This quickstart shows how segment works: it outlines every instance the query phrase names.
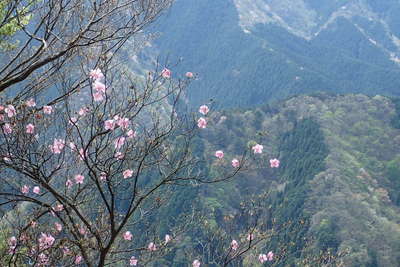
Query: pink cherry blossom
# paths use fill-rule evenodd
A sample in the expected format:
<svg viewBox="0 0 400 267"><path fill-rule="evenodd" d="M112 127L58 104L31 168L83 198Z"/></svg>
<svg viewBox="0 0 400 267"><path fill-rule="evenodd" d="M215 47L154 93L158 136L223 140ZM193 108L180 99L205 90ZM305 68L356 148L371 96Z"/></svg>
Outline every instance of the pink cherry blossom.
<svg viewBox="0 0 400 267"><path fill-rule="evenodd" d="M124 158L124 154L121 152L116 152L114 155L114 157L120 160L122 160Z"/></svg>
<svg viewBox="0 0 400 267"><path fill-rule="evenodd" d="M12 251L14 254L14 251L17 245L17 238L14 236L13 236L9 238L7 243L8 243L10 251Z"/></svg>
<svg viewBox="0 0 400 267"><path fill-rule="evenodd" d="M123 235L124 240L131 240L133 236L132 235L130 231L126 231Z"/></svg>
<svg viewBox="0 0 400 267"><path fill-rule="evenodd" d="M123 172L123 176L125 179L131 177L132 177L133 173L133 170L128 169Z"/></svg>
<svg viewBox="0 0 400 267"><path fill-rule="evenodd" d="M199 260L194 260L192 264L193 267L200 267L201 263Z"/></svg>
<svg viewBox="0 0 400 267"><path fill-rule="evenodd" d="M32 221L30 224L32 228L35 228L37 226L37 222L36 221Z"/></svg>
<svg viewBox="0 0 400 267"><path fill-rule="evenodd" d="M69 144L68 145L71 150L74 151L77 149L75 144L73 142L69 142Z"/></svg>
<svg viewBox="0 0 400 267"><path fill-rule="evenodd" d="M40 253L38 256L38 262L39 266L43 266L48 265L49 261L49 259L48 255L44 254L45 253Z"/></svg>
<svg viewBox="0 0 400 267"><path fill-rule="evenodd" d="M263 254L260 254L258 258L261 263L263 263L267 261L268 259L267 255Z"/></svg>
<svg viewBox="0 0 400 267"><path fill-rule="evenodd" d="M162 77L165 78L170 78L171 76L171 71L169 69L165 68L164 68L161 73Z"/></svg>
<svg viewBox="0 0 400 267"><path fill-rule="evenodd" d="M84 116L88 113L86 112L89 112L89 108L85 107L81 108L80 109L78 112L79 116Z"/></svg>
<svg viewBox="0 0 400 267"><path fill-rule="evenodd" d="M280 161L277 159L270 159L270 167L273 168L278 168L280 164Z"/></svg>
<svg viewBox="0 0 400 267"><path fill-rule="evenodd" d="M114 146L116 150L117 148L117 150L121 148L124 145L125 141L125 137L118 137L118 138L114 140Z"/></svg>
<svg viewBox="0 0 400 267"><path fill-rule="evenodd" d="M268 261L272 261L274 256L274 254L271 250L270 253L269 251L267 255Z"/></svg>
<svg viewBox="0 0 400 267"><path fill-rule="evenodd" d="M26 185L24 185L23 187L22 185L21 192L24 194L28 194L30 189L30 187Z"/></svg>
<svg viewBox="0 0 400 267"><path fill-rule="evenodd" d="M235 158L235 159L232 160L232 165L234 168L238 168L240 165L240 164L239 160Z"/></svg>
<svg viewBox="0 0 400 267"><path fill-rule="evenodd" d="M92 70L91 70L89 74L89 77L94 80L99 80L103 78L104 78L104 76L102 72L99 68L97 68Z"/></svg>
<svg viewBox="0 0 400 267"><path fill-rule="evenodd" d="M54 109L50 106L46 106L48 105L44 106L43 107L43 112L46 114L51 114L53 110Z"/></svg>
<svg viewBox="0 0 400 267"><path fill-rule="evenodd" d="M26 133L30 134L34 134L34 132L35 126L33 124L29 123L26 127Z"/></svg>
<svg viewBox="0 0 400 267"><path fill-rule="evenodd" d="M134 257L136 256L132 256L130 259L130 266L137 266L138 260Z"/></svg>
<svg viewBox="0 0 400 267"><path fill-rule="evenodd" d="M10 247L16 247L18 240L15 236L13 236L9 238L7 242Z"/></svg>
<svg viewBox="0 0 400 267"><path fill-rule="evenodd" d="M156 245L152 242L150 242L148 246L148 250L151 251L156 251L157 250Z"/></svg>
<svg viewBox="0 0 400 267"><path fill-rule="evenodd" d="M103 101L104 97L102 92L97 92L93 93L93 98L95 102L99 102Z"/></svg>
<svg viewBox="0 0 400 267"><path fill-rule="evenodd" d="M62 230L62 225L61 224L56 222L55 224L55 228L57 232L61 232Z"/></svg>
<svg viewBox="0 0 400 267"><path fill-rule="evenodd" d="M131 129L132 130L129 130L126 134L129 140L130 139L136 137L136 132L135 131Z"/></svg>
<svg viewBox="0 0 400 267"><path fill-rule="evenodd" d="M237 241L236 240L232 240L231 245L232 250L236 251L238 249L239 245Z"/></svg>
<svg viewBox="0 0 400 267"><path fill-rule="evenodd" d="M64 207L62 204L58 204L52 209L57 212L63 211Z"/></svg>
<svg viewBox="0 0 400 267"><path fill-rule="evenodd" d="M9 123L5 123L2 128L3 128L4 133L7 134L11 134L13 130L11 125Z"/></svg>
<svg viewBox="0 0 400 267"><path fill-rule="evenodd" d="M16 115L16 111L13 105L7 105L6 109L5 107L5 112L6 112L8 117L10 118Z"/></svg>
<svg viewBox="0 0 400 267"><path fill-rule="evenodd" d="M73 183L70 179L68 179L65 184L67 188L68 188L72 187Z"/></svg>
<svg viewBox="0 0 400 267"><path fill-rule="evenodd" d="M4 121L4 115L2 114L0 114L0 121Z"/></svg>
<svg viewBox="0 0 400 267"><path fill-rule="evenodd" d="M86 153L84 153L84 149L82 148L80 148L79 151L79 159L82 160L83 160L88 157L88 152L86 149Z"/></svg>
<svg viewBox="0 0 400 267"><path fill-rule="evenodd" d="M78 120L79 119L75 117L71 117L69 120L69 124L74 125L77 123Z"/></svg>
<svg viewBox="0 0 400 267"><path fill-rule="evenodd" d="M81 235L86 235L86 230L84 226L81 226L78 230Z"/></svg>
<svg viewBox="0 0 400 267"><path fill-rule="evenodd" d="M247 239L249 241L255 240L254 239L254 235L255 234L252 233L248 234Z"/></svg>
<svg viewBox="0 0 400 267"><path fill-rule="evenodd" d="M29 240L29 236L27 234L23 233L22 233L19 239L20 241L25 242Z"/></svg>
<svg viewBox="0 0 400 267"><path fill-rule="evenodd" d="M199 111L201 114L206 115L209 111L209 109L207 105L202 105L201 107L200 105Z"/></svg>
<svg viewBox="0 0 400 267"><path fill-rule="evenodd" d="M99 179L102 181L105 181L107 178L107 174L104 172L103 171L100 175Z"/></svg>
<svg viewBox="0 0 400 267"><path fill-rule="evenodd" d="M40 187L39 186L35 186L34 188L33 186L33 193L38 194L40 194Z"/></svg>
<svg viewBox="0 0 400 267"><path fill-rule="evenodd" d="M185 76L188 78L193 78L194 76L192 72L186 72Z"/></svg>
<svg viewBox="0 0 400 267"><path fill-rule="evenodd" d="M165 237L165 244L169 243L172 239L172 237L168 234L166 234Z"/></svg>
<svg viewBox="0 0 400 267"><path fill-rule="evenodd" d="M93 83L93 88L99 93L100 93L104 94L106 91L106 86L101 82L97 80Z"/></svg>
<svg viewBox="0 0 400 267"><path fill-rule="evenodd" d="M61 139L54 139L53 145L49 147L51 148L49 149L53 152L52 153L56 154L60 154L63 149L65 145L65 141Z"/></svg>
<svg viewBox="0 0 400 267"><path fill-rule="evenodd" d="M263 149L263 146L259 144L257 144L253 146L252 149L255 155L256 154L261 154Z"/></svg>
<svg viewBox="0 0 400 267"><path fill-rule="evenodd" d="M78 255L75 257L75 259L74 263L76 264L80 264L82 260L82 256Z"/></svg>
<svg viewBox="0 0 400 267"><path fill-rule="evenodd" d="M65 255L69 255L71 251L70 250L69 248L64 246L65 247L62 247L63 252Z"/></svg>
<svg viewBox="0 0 400 267"><path fill-rule="evenodd" d="M128 118L120 118L117 122L118 125L123 129L127 129L129 127L130 121Z"/></svg>
<svg viewBox="0 0 400 267"><path fill-rule="evenodd" d="M38 238L39 245L39 249L42 250L48 249L52 247L55 241L55 238L50 234L41 233L41 235L39 239Z"/></svg>
<svg viewBox="0 0 400 267"><path fill-rule="evenodd" d="M106 120L104 124L105 131L106 130L114 130L115 126L115 121L113 120Z"/></svg>
<svg viewBox="0 0 400 267"><path fill-rule="evenodd" d="M26 105L29 107L35 107L36 105L36 101L35 103L34 99L28 99L30 100L26 101Z"/></svg>
<svg viewBox="0 0 400 267"><path fill-rule="evenodd" d="M222 159L224 156L224 152L220 150L219 150L215 152L215 156L219 159Z"/></svg>
<svg viewBox="0 0 400 267"><path fill-rule="evenodd" d="M207 124L207 122L205 118L202 117L198 119L197 124L198 127L203 129L206 128Z"/></svg>
<svg viewBox="0 0 400 267"><path fill-rule="evenodd" d="M0 111L3 111L5 108L3 105L0 105Z"/></svg>
<svg viewBox="0 0 400 267"><path fill-rule="evenodd" d="M74 180L75 178L75 183L78 184L82 184L84 179L84 176L80 174L76 175L75 174Z"/></svg>

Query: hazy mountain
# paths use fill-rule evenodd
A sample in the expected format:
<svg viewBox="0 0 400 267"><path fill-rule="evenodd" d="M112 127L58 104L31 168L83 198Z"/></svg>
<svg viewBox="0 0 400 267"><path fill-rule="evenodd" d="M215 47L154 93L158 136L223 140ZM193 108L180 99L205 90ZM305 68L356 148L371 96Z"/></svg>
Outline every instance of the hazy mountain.
<svg viewBox="0 0 400 267"><path fill-rule="evenodd" d="M393 0L379 1L369 0L206 0L178 0L167 14L163 16L154 29L162 34L154 43L152 49L156 48L163 54L169 54L171 60L183 57L183 62L173 70L180 73L189 70L199 73L199 80L191 87L190 102L196 105L214 97L222 106L246 106L263 103L267 100L286 97L290 95L315 91L348 92L359 92L369 94L399 95L400 78L400 2Z"/></svg>
<svg viewBox="0 0 400 267"><path fill-rule="evenodd" d="M400 2L393 0L378 1L370 0L177 0L172 9L162 17L153 30L160 32L161 36L153 42L150 50L169 55L169 60L184 59L178 66L170 66L176 76L189 71L198 72L198 78L189 89L189 104L196 107L214 98L221 109L218 114L225 119L212 122L213 127L204 131L197 145L198 152L208 156L214 153L216 147L239 155L249 142L256 141L263 144L268 154L281 160L282 166L276 171L266 167L239 177L234 182L202 191L178 192L168 212L179 214L190 201L197 198L212 215L213 225L221 225L220 232L224 231L222 218L235 213L239 206L237 200L252 196L263 190L273 190L267 209L278 223L294 222L294 226L265 245L281 256L274 266L305 266L302 259L329 249L341 255L342 266L397 266L400 261L400 153L400 102L378 95L399 95L400 75ZM217 172L217 168L211 163L204 171ZM270 100L287 99L272 105L266 105ZM317 91L324 91L335 94L311 94ZM300 94L310 94L301 96L287 97Z"/></svg>

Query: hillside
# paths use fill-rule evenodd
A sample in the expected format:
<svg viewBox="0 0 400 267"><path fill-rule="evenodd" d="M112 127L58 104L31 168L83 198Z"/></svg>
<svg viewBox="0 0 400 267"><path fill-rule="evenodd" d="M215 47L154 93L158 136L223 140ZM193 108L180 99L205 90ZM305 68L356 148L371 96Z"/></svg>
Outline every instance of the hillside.
<svg viewBox="0 0 400 267"><path fill-rule="evenodd" d="M199 73L198 81L191 87L190 103L196 106L213 97L221 107L246 107L276 99L283 99L292 95L321 91L340 93L353 93L397 95L400 82L399 56L400 46L398 29L400 5L397 1L387 1L380 3L371 0L327 1L299 0L293 1L257 0L206 0L202 1L186 0L176 2L171 10L161 18L154 30L160 33L160 37L154 41L151 50L156 54L168 55L173 62L180 58L184 59L174 70L178 72L189 70Z"/></svg>
<svg viewBox="0 0 400 267"><path fill-rule="evenodd" d="M303 259L310 255L315 255L328 250L341 255L339 259L343 266L396 266L400 260L400 204L399 200L400 182L400 130L393 127L396 116L395 104L389 99L381 96L370 97L358 94L348 95L335 95L320 94L312 96L297 96L271 106L265 106L256 110L224 111L217 114L227 118L204 131L202 146L205 155L212 155L217 147L238 156L242 148L254 140L264 145L264 155L260 158L261 168L245 172L230 183L180 194L185 207L196 198L205 209L214 214L212 219L221 228L217 231L223 232L225 225L223 217L237 214L240 209L239 199L249 199L265 191L271 191L265 203L263 222L276 221L277 225L290 221L294 223L264 246L268 249L274 249L280 259L273 266L305 266ZM271 156L281 159L281 165L278 170L270 169L268 160ZM213 160L208 169L212 172L217 172L219 163ZM177 208L173 203L171 208Z"/></svg>

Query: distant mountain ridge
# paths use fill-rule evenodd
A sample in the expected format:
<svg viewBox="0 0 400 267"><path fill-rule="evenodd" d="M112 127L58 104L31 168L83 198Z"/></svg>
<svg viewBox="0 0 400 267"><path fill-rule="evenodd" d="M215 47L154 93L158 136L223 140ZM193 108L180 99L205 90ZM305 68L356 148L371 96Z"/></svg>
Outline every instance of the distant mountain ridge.
<svg viewBox="0 0 400 267"><path fill-rule="evenodd" d="M178 0L167 14L163 16L154 29L162 34L151 49L156 49L163 55L168 54L170 59L183 58L183 62L173 71L178 73L189 70L199 73L199 79L192 87L188 102L195 106L213 98L223 107L250 106L264 103L266 101L285 98L291 95L321 91L340 93L352 92L370 94L399 95L400 77L400 3L396 1L351 0L347 1L288 0Z"/></svg>
<svg viewBox="0 0 400 267"><path fill-rule="evenodd" d="M307 255L318 255L322 251L330 250L341 253L342 266L355 267L398 266L400 259L400 100L393 100L384 96L399 96L400 78L400 2L393 0L382 1L364 0L177 0L172 9L164 15L153 30L161 33L161 37L155 40L146 56L153 54L169 55L169 60L184 59L179 65L170 67L175 77L191 70L199 75L189 88L187 104L197 109L199 105L212 102L212 111L225 119L202 131L196 151L208 158L219 148L238 157L246 145L256 140L263 145L266 153L281 160L281 167L277 170L269 168L266 161L265 168L241 175L232 182L202 191L195 189L177 193L168 212L179 214L192 199L199 199L204 208L210 210L210 220L215 225L223 225L222 217L234 214L239 205L237 201L265 190L272 190L272 196L267 204L269 213L280 223L291 221L295 226L265 245L282 257L274 266L305 266L302 261ZM216 172L212 163L204 167L205 171Z"/></svg>
<svg viewBox="0 0 400 267"><path fill-rule="evenodd" d="M326 29L338 19L343 18L347 19L353 22L367 37L371 37L371 43L376 44L372 38L382 39L383 35L392 41L392 47L387 47L393 53L399 52L400 45L399 40L398 19L394 14L399 11L400 3L396 1L387 1L377 4L377 1L357 0L350 0L346 1L340 0L335 1L295 0L288 1L282 0L233 0L238 11L239 15L240 24L244 31L250 31L253 26L260 23L265 24L269 23L276 24L294 34L305 39L310 40L316 37L321 32ZM359 19L368 20L369 24L383 29L381 36L376 36L376 32L364 25L359 25Z"/></svg>

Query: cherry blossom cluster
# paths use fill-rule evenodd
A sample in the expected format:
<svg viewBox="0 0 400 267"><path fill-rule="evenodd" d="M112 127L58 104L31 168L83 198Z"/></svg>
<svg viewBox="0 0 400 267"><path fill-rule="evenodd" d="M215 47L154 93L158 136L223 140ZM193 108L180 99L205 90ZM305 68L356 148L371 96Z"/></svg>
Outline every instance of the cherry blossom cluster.
<svg viewBox="0 0 400 267"><path fill-rule="evenodd" d="M6 105L0 105L0 121L5 122L2 126L3 133L7 135L11 134L14 130L15 122L11 121L17 116L17 110L14 105L10 104ZM33 122L31 122L26 124L25 129L25 133L32 135L35 134L35 126ZM23 104L28 108L34 110L36 106L36 101L32 98L28 100ZM54 111L52 106L47 106L47 105L42 107L42 110L44 114L50 114Z"/></svg>
<svg viewBox="0 0 400 267"><path fill-rule="evenodd" d="M202 129L205 129L207 126L207 122L206 118L202 117L200 117L197 122L198 127ZM209 107L207 105L203 105L199 108L199 112L205 116L206 116L209 111Z"/></svg>
<svg viewBox="0 0 400 267"><path fill-rule="evenodd" d="M125 241L131 241L133 237L132 233L129 231L125 231L122 236ZM150 242L147 247L147 249L149 252L153 252L157 251L157 246L154 242ZM134 256L131 256L129 263L130 266L137 266L139 260ZM168 234L166 234L164 240L165 240L163 245L167 245L171 240L172 242L172 236Z"/></svg>
<svg viewBox="0 0 400 267"><path fill-rule="evenodd" d="M172 74L172 71L167 68L164 68L161 72L161 76L166 79L170 79ZM190 79L193 78L194 78L194 74L191 72L186 72L185 76Z"/></svg>
<svg viewBox="0 0 400 267"><path fill-rule="evenodd" d="M274 253L271 251L266 254L259 254L258 260L259 258L260 263L263 263L269 261L273 261ZM240 246L238 241L234 240L232 240L230 244L230 249L233 251L238 251L238 250ZM197 259L192 262L192 266L195 267L200 267L201 265L201 264L200 260ZM254 235L253 233L249 233L246 240L250 242L254 240ZM249 244L246 244L246 248L248 245Z"/></svg>
<svg viewBox="0 0 400 267"><path fill-rule="evenodd" d="M1 127L6 138L20 136L17 131L23 131L24 140L36 140L31 136L44 136L43 153L38 149L54 171L50 178L56 177L50 183L39 175L30 180L32 184L17 183L16 190L20 191L22 195L17 194L22 201L29 200L40 202L40 211L53 216L43 226L39 221L39 217L35 217L29 224L25 233L23 229L20 235L11 236L8 241L8 250L10 255L14 255L18 252L26 252L40 266L50 265L54 261L52 252L61 250L63 255L69 257L68 261L78 264L83 262L84 250L76 252L79 248L65 237L72 233L78 241L94 238L96 232L91 227L92 222L86 223L79 215L79 205L68 201L80 201L78 196L82 192L89 194L96 191L90 191L92 187L96 190L95 184L100 188L112 187L114 174L124 179L116 179L118 184L127 184L140 174L131 166L126 166L126 162L121 160L130 158L130 140L138 136L135 128L140 132L139 137L146 136L146 131L133 125L129 113L112 111L111 115L96 113L96 107L103 106L96 103L92 106L86 107L80 106L62 117L66 132L66 136L60 136L60 132L50 138L41 133L43 128L35 118L45 118L48 123L58 115L49 116L56 110L62 112L58 107L47 105L37 108L35 100L31 98L15 108L12 104L0 106L0 119L3 123ZM90 71L89 76L92 85L94 102L99 102L105 99L107 89L103 81L105 77L101 70L97 68ZM95 138L99 136L104 137L104 149L107 159L112 164L95 162L95 169L90 169L92 161L100 154L95 154L95 145L89 143L85 146L88 136ZM172 235L166 234L164 242L153 241L148 243L144 250L150 253L159 251L173 240ZM205 130L210 109L207 105L203 105L198 110L202 114L197 123L197 127ZM138 259L138 255L129 255L128 262L130 266L137 266L142 259ZM133 241L133 235L130 231L121 232L122 240ZM271 261L273 257L273 252L266 254L260 254L260 261ZM166 68L161 71L162 78L171 79L172 72ZM261 154L263 150L263 145L257 144L252 147L254 154ZM231 162L232 168L239 168L244 161L240 162L238 158L233 158ZM233 251L238 251L240 246L238 241L232 240L229 247ZM63 221L68 216L78 215L76 224ZM214 156L221 161L225 156L223 150L217 150ZM280 163L278 159L270 159L271 168L278 168ZM23 113L29 115L18 121L23 121L22 127L17 124L17 115L21 117ZM192 263L193 267L198 267L202 264L199 259L195 259ZM3 155L3 160L12 160L12 154ZM189 80L194 77L193 73L187 71L186 76ZM53 190L60 197L51 200ZM92 127L87 127L89 114L92 121ZM28 234L37 224L44 229L37 229ZM90 135L85 135L85 131L91 131ZM97 178L104 182L97 184ZM48 205L45 201L54 201ZM249 241L254 238L250 234ZM121 242L126 245L130 242ZM114 167L117 171L113 173ZM57 179L61 176L63 180ZM97 144L97 140L92 143Z"/></svg>
<svg viewBox="0 0 400 267"><path fill-rule="evenodd" d="M207 126L207 119L204 117L200 117L197 122L198 129L199 128L204 130ZM205 116L209 113L210 109L207 105L201 105L198 112ZM263 145L257 144L252 147L254 154L262 154L263 150ZM273 168L278 168L281 162L277 159L270 159L270 167ZM219 159L223 159L224 157L224 153L222 150L218 150L215 152L215 156ZM240 163L238 159L234 158L231 162L231 164L234 168L238 168L240 165Z"/></svg>
<svg viewBox="0 0 400 267"><path fill-rule="evenodd" d="M272 261L273 259L274 254L273 253L271 250L270 252L269 252L266 254L260 254L258 258L261 264L262 263L263 263L267 261Z"/></svg>
<svg viewBox="0 0 400 267"><path fill-rule="evenodd" d="M98 67L97 69L91 70L89 74L90 78L93 80L92 87L95 91L94 93L93 91L93 100L97 102L103 101L104 98L106 93L106 87L102 80L104 77L103 73L102 72Z"/></svg>
<svg viewBox="0 0 400 267"><path fill-rule="evenodd" d="M71 250L65 245L56 247L56 238L53 234L46 232L47 233L41 232L36 241L33 245L29 245L30 238L27 234L23 233L20 235L20 239L13 236L8 239L8 251L10 255L15 254L18 248L26 245L28 249L28 256L37 260L37 266L49 266L50 262L49 250L60 249L64 256L69 256L73 257L72 259L75 264L80 264L82 260L82 256L78 254L74 256ZM55 236L62 231L62 227L60 223L55 223ZM32 222L30 227L34 228L37 226L37 222Z"/></svg>

